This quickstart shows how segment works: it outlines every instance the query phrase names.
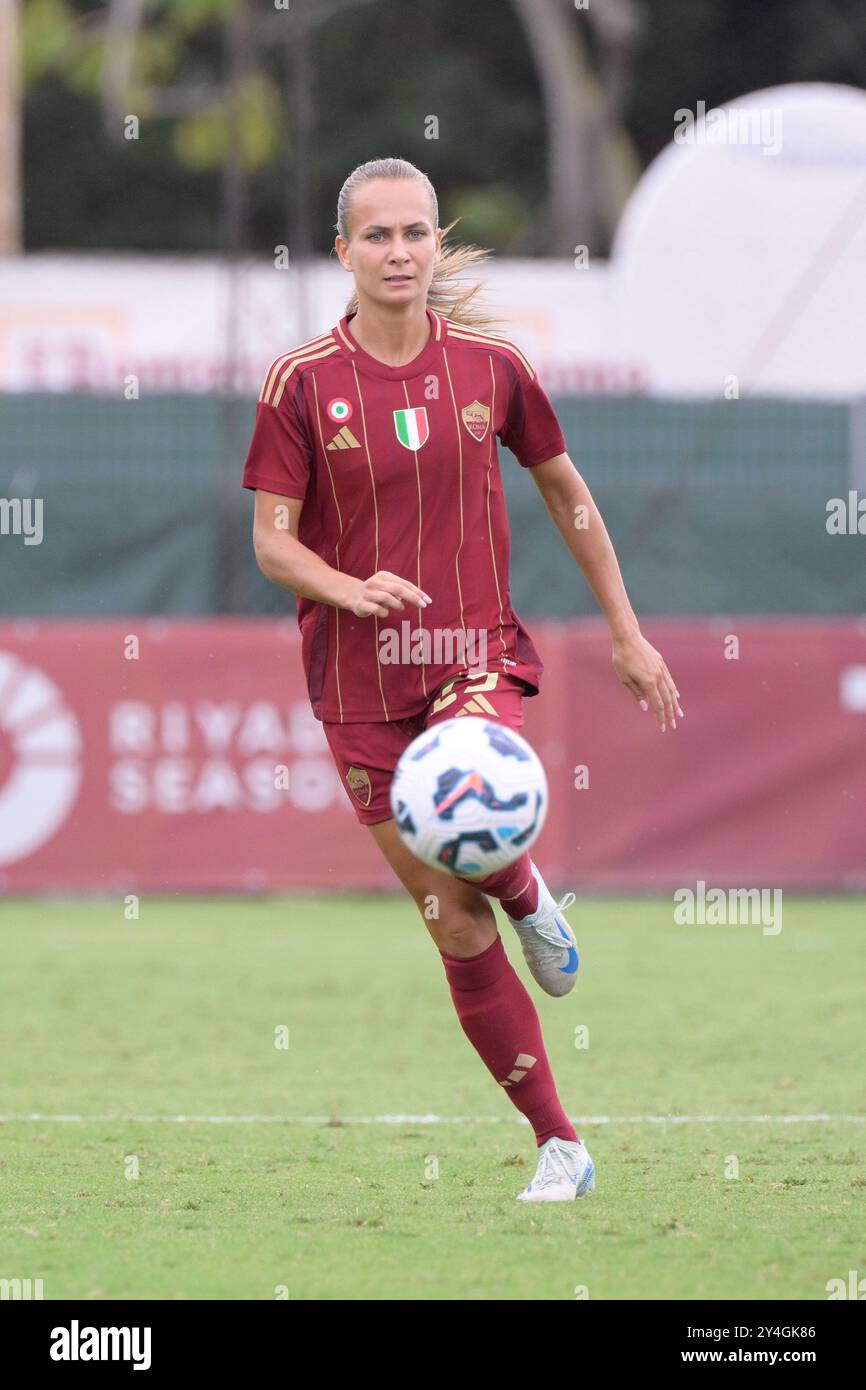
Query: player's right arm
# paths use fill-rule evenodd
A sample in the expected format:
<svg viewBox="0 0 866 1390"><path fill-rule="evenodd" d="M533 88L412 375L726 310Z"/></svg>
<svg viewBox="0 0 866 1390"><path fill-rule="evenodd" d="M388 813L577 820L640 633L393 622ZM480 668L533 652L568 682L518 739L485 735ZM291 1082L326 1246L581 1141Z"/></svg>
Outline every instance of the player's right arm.
<svg viewBox="0 0 866 1390"><path fill-rule="evenodd" d="M257 488L255 492L255 508L253 542L258 567L267 578L298 595L353 612L358 617L378 616L387 617L392 609L404 609L406 601L422 608L431 600L418 586L387 571L379 571L364 581L334 568L298 539L300 518L304 503L304 499L282 495Z"/></svg>

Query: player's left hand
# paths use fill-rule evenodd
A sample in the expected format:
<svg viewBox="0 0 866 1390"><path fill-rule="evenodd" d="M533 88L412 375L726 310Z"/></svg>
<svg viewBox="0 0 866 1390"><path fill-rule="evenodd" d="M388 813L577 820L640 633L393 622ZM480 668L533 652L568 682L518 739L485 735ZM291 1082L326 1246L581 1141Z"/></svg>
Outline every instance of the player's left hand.
<svg viewBox="0 0 866 1390"><path fill-rule="evenodd" d="M661 730L665 732L667 721L676 730L675 715L685 716L679 704L679 693L662 656L638 631L613 640L612 663L621 681L634 696L645 711L652 707Z"/></svg>

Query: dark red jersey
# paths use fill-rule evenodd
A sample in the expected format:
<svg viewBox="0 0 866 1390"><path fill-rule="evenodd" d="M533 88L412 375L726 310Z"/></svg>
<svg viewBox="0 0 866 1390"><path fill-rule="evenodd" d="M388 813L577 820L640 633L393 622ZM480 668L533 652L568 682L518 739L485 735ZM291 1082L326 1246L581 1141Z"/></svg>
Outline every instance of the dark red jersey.
<svg viewBox="0 0 866 1390"><path fill-rule="evenodd" d="M419 712L442 683L466 671L506 671L523 679L536 694L543 665L509 598L509 532L496 440L506 445L527 468L567 451L554 410L531 365L512 342L445 319L428 308L430 339L415 360L398 367L387 366L364 351L352 336L350 319L276 359L266 373L242 485L304 500L298 539L334 568L363 580L384 569L421 587L433 600L424 610L409 604L387 617L359 618L347 610L299 596L297 607L309 695L315 716L325 721L362 722L402 719Z"/></svg>

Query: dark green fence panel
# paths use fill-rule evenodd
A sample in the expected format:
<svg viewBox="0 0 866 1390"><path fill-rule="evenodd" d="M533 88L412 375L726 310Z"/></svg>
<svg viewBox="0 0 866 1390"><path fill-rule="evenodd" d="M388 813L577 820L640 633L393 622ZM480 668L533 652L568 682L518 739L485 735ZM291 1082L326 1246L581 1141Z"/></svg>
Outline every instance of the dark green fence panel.
<svg viewBox="0 0 866 1390"><path fill-rule="evenodd" d="M852 406L779 401L661 402L643 398L581 397L555 400L574 464L584 473L609 527L635 607L642 613L854 613L866 606L865 537L827 535L827 499L846 496L856 472L850 461ZM137 402L75 395L0 396L0 496L43 499L43 544L26 546L19 535L0 535L0 611L6 615L63 616L134 614L275 613L292 607L292 598L260 575L251 549L252 496L240 488L240 476L254 417L254 402L213 397L163 396ZM555 530L528 472L503 450L502 463L512 526L512 597L521 615L567 616L597 612L594 599Z"/></svg>

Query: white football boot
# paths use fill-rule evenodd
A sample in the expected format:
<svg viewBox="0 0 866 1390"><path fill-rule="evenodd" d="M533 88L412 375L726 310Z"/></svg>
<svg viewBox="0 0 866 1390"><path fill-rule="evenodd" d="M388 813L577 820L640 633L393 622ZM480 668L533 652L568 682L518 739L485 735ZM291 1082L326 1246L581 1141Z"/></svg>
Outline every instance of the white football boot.
<svg viewBox="0 0 866 1390"><path fill-rule="evenodd" d="M517 1200L538 1202L573 1200L595 1190L595 1166L582 1141L568 1141L557 1137L553 1137L539 1148L539 1159L535 1176L523 1192L518 1195Z"/></svg>
<svg viewBox="0 0 866 1390"><path fill-rule="evenodd" d="M534 978L544 991L553 996L564 996L574 987L579 964L579 954L573 932L561 913L575 902L576 895L572 892L565 894L558 905L547 888L534 862L530 861L532 872L538 885L538 906L537 911L521 919L508 918L518 934L526 961Z"/></svg>

